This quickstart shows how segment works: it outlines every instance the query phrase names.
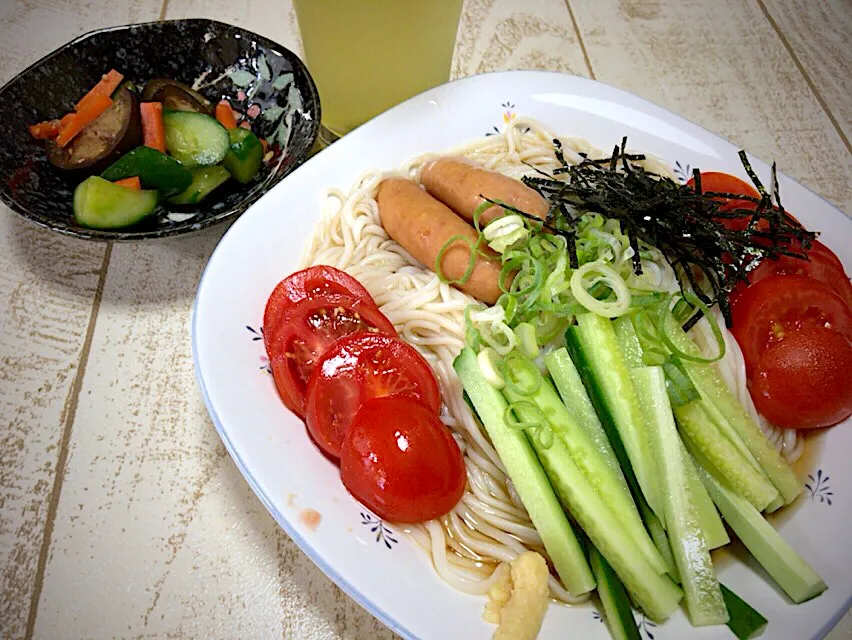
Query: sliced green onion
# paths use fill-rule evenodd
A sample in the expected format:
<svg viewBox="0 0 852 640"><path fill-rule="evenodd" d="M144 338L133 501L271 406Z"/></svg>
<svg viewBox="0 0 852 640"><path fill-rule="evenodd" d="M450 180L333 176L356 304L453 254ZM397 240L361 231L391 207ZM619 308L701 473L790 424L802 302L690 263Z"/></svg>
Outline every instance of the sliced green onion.
<svg viewBox="0 0 852 640"><path fill-rule="evenodd" d="M548 427L543 426L534 430L534 436L538 441L540 445L543 449L549 449L553 443L553 431Z"/></svg>
<svg viewBox="0 0 852 640"><path fill-rule="evenodd" d="M662 366L665 377L666 389L672 405L676 407L682 406L699 398L699 393L683 367L683 365L678 358L672 356L667 359Z"/></svg>
<svg viewBox="0 0 852 640"><path fill-rule="evenodd" d="M511 323L515 316L517 309L517 298L513 295L505 293L499 297L497 302L504 310L504 315L506 323Z"/></svg>
<svg viewBox="0 0 852 640"><path fill-rule="evenodd" d="M537 315L533 321L535 324L538 344L542 346L550 342L563 333L568 326L574 314L570 313L565 314L561 317L555 313L549 311L545 311Z"/></svg>
<svg viewBox="0 0 852 640"><path fill-rule="evenodd" d="M504 413L504 419L506 423L510 428L523 429L538 429L547 428L548 423L546 418L542 411L534 402L527 400L520 400L509 403ZM533 413L537 417L533 420L518 420L515 413L515 409L522 406L526 413Z"/></svg>
<svg viewBox="0 0 852 640"><path fill-rule="evenodd" d="M626 283L614 268L604 262L591 262L583 265L572 274L571 281L571 290L577 301L590 311L598 315L609 318L615 318L626 313L630 306L631 295ZM599 282L605 282L615 295L615 301L599 301L586 290L585 279L587 275L593 275L591 286Z"/></svg>
<svg viewBox="0 0 852 640"><path fill-rule="evenodd" d="M465 334L465 343L476 351L479 350L482 340L481 334L472 320L470 315L472 311L483 308L484 307L471 304L465 308L464 314Z"/></svg>
<svg viewBox="0 0 852 640"><path fill-rule="evenodd" d="M681 359L704 364L711 364L718 361L724 357L726 350L724 338L719 327L708 306L696 296L690 292L683 292L683 296L688 303L702 311L710 324L715 339L718 345L718 353L715 357L707 358L686 353L678 349L669 335L670 325L674 323L676 331L681 331L680 325L670 310L670 302L660 305L657 317L660 336L665 345L673 355Z"/></svg>
<svg viewBox="0 0 852 640"><path fill-rule="evenodd" d="M477 206L473 213L473 225L477 232L481 234L482 232L479 226L479 221L482 214L487 210L496 205L493 202L485 201Z"/></svg>
<svg viewBox="0 0 852 640"><path fill-rule="evenodd" d="M538 370L532 362L515 352L508 354L502 362L500 367L506 387L518 395L528 397L534 394L540 388L542 377ZM513 374L513 366L517 366L519 370L526 367L535 373L530 378L536 381L531 387L519 385Z"/></svg>
<svg viewBox="0 0 852 640"><path fill-rule="evenodd" d="M479 331L483 342L493 349L499 354L504 356L513 350L516 345L516 338L514 332L505 322L498 321L490 323L490 326L482 326Z"/></svg>
<svg viewBox="0 0 852 640"><path fill-rule="evenodd" d="M514 331L517 346L524 356L528 358L533 359L537 357L539 353L539 347L536 336L536 330L534 326L527 322L522 322L515 327Z"/></svg>
<svg viewBox="0 0 852 640"><path fill-rule="evenodd" d="M553 445L554 437L546 417L536 403L526 400L519 400L509 404L504 412L504 422L511 428L529 430L530 436L535 438L543 449L548 449ZM536 420L528 420L524 421L518 420L515 416L515 408L523 406L527 413L531 412L536 415Z"/></svg>
<svg viewBox="0 0 852 640"><path fill-rule="evenodd" d="M531 234L522 217L516 214L510 214L496 218L489 223L482 232L482 234L489 247L497 253L504 253L508 248L517 244L524 240Z"/></svg>
<svg viewBox="0 0 852 640"><path fill-rule="evenodd" d="M477 250L477 243L471 238L467 236L459 234L451 237L442 245L435 259L434 271L442 282L446 284L463 284L468 281L474 269L478 253ZM467 268L461 277L457 279L451 279L447 277L443 270L442 264L444 255L450 248L455 243L460 241L467 245L469 249L469 260Z"/></svg>
<svg viewBox="0 0 852 640"><path fill-rule="evenodd" d="M504 379L499 372L499 358L496 352L491 348L483 348L476 357L483 376L490 385L497 389L502 389L505 385Z"/></svg>

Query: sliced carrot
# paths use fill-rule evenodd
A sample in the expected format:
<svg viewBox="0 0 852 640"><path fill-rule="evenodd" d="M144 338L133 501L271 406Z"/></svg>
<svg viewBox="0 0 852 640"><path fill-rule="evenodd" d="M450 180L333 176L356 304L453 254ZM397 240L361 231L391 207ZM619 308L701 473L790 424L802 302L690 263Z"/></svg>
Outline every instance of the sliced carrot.
<svg viewBox="0 0 852 640"><path fill-rule="evenodd" d="M234 112L230 104L227 100L222 100L217 105L215 111L216 119L227 129L233 129L237 128L236 118L235 117Z"/></svg>
<svg viewBox="0 0 852 640"><path fill-rule="evenodd" d="M54 120L45 121L29 126L28 128L31 135L36 139L40 140L54 138L58 135L60 126L60 120L56 119Z"/></svg>
<svg viewBox="0 0 852 640"><path fill-rule="evenodd" d="M164 153L166 152L164 123L163 118L163 105L159 102L143 102L140 106L140 111L143 135L143 144Z"/></svg>
<svg viewBox="0 0 852 640"><path fill-rule="evenodd" d="M107 95L97 95L86 104L83 109L79 109L67 122L61 129L57 137L57 142L61 147L65 147L72 139L82 131L84 127L97 118L112 104L111 98Z"/></svg>
<svg viewBox="0 0 852 640"><path fill-rule="evenodd" d="M114 69L112 69L107 74L103 75L101 80L76 104L75 109L78 112L87 110L89 103L93 102L97 97L102 96L110 97L120 84L124 77L123 75Z"/></svg>
<svg viewBox="0 0 852 640"><path fill-rule="evenodd" d="M59 126L59 131L66 127L74 118L77 114L74 112L70 112L64 116L60 121Z"/></svg>
<svg viewBox="0 0 852 640"><path fill-rule="evenodd" d="M134 176L115 181L114 184L128 188L136 190L141 190L141 182L139 177Z"/></svg>

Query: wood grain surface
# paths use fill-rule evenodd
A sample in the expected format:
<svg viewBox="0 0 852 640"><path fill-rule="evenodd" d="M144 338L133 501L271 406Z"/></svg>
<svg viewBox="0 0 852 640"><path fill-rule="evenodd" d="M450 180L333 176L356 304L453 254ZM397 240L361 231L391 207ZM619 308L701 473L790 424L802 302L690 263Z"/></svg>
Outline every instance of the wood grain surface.
<svg viewBox="0 0 852 640"><path fill-rule="evenodd" d="M74 420L75 399L86 338L93 325L93 310L106 248L104 244L94 244L61 237L36 227L0 205L0 638L24 638L44 564L44 545L51 513L56 509L56 470L64 465L63 444ZM0 84L65 42L91 29L129 22L156 19L161 8L160 0L134 2L133 7L55 0L0 2Z"/></svg>
<svg viewBox="0 0 852 640"><path fill-rule="evenodd" d="M236 470L214 430L195 386L190 349L191 307L199 277L224 228L206 230L194 236L115 247L63 239L36 228L0 206L0 539L0 638L390 638L394 636L330 582L276 525ZM806 3L792 0L466 0L451 74L456 77L502 69L541 68L594 77L655 101L769 160L846 211L852 211L852 155L847 145L852 119L849 100L851 3L847 0ZM246 27L301 52L292 3L279 0L120 0L104 5L88 0L26 0L0 5L0 81L4 81L53 48L95 27L168 17L210 17ZM828 637L832 640L852 639L849 615Z"/></svg>
<svg viewBox="0 0 852 640"><path fill-rule="evenodd" d="M842 132L847 148L851 153L850 140L852 136L852 101L849 94L852 75L852 47L849 42L852 37L852 3L848 0L822 0L815 2L802 2L798 0L762 0L763 7L769 19L806 77L812 90L818 98L835 126Z"/></svg>

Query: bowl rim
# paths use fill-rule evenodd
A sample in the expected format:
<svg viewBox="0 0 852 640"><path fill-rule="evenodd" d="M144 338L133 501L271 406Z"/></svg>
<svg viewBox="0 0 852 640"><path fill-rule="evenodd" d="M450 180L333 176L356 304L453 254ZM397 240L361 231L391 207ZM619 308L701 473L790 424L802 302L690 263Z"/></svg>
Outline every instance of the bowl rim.
<svg viewBox="0 0 852 640"><path fill-rule="evenodd" d="M0 88L0 98L30 72L70 48L92 38L106 33L172 24L183 23L223 27L227 29L236 30L269 48L278 50L289 59L295 70L301 71L306 81L307 94L305 104L311 104L306 150L302 157L291 155L292 161L278 169L281 173L274 182L242 199L233 207L198 220L190 219L170 227L140 231L94 229L73 225L58 225L51 219L37 215L22 205L9 193L5 182L0 182L0 202L29 222L45 229L67 236L86 240L127 242L176 236L195 232L237 217L243 213L279 182L307 160L319 134L321 118L321 101L316 84L304 61L291 49L267 37L240 26L213 19L196 17L129 23L90 30L62 44L17 73Z"/></svg>

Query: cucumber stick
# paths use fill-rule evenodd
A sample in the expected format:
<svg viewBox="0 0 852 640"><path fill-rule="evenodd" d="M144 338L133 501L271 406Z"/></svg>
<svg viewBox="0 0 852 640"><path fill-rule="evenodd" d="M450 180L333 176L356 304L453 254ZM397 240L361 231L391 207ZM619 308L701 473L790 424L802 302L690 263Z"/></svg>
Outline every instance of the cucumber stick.
<svg viewBox="0 0 852 640"><path fill-rule="evenodd" d="M472 404L481 420L541 538L549 556L566 589L575 596L594 590L595 582L584 553L542 467L523 432L508 426L504 420L507 404L501 393L489 384L482 374L475 354L471 348L464 348L454 363L454 367Z"/></svg>
<svg viewBox="0 0 852 640"><path fill-rule="evenodd" d="M622 316L612 321L613 326L618 343L627 365L631 368L635 368L645 366L644 357L644 351L632 322L629 316Z"/></svg>
<svg viewBox="0 0 852 640"><path fill-rule="evenodd" d="M730 539L713 502L700 480L689 456L681 442L681 447L685 462L688 484L698 512L699 521L709 549L719 548L729 543ZM632 369L644 366L644 352L631 319L625 315L612 321L619 345L628 365ZM658 531L654 528L662 528L658 519L654 517L650 518L644 512L642 516L651 536L667 563L672 566L666 554L671 558L671 551L664 531ZM671 574L677 580L676 574Z"/></svg>
<svg viewBox="0 0 852 640"><path fill-rule="evenodd" d="M795 603L804 602L822 593L827 587L824 581L751 504L718 481L710 471L706 469L696 459L699 476L725 519L752 555Z"/></svg>
<svg viewBox="0 0 852 640"><path fill-rule="evenodd" d="M610 320L589 312L578 317L576 325L569 328L566 334L566 342L573 361L580 373L593 404L605 427L614 427L616 434L609 434L611 442L620 437L641 490L650 507L665 527L665 518L661 505L656 465L648 436L648 430L642 415L627 365L621 353L616 335Z"/></svg>
<svg viewBox="0 0 852 640"><path fill-rule="evenodd" d="M667 567L647 533L622 475L614 471L599 452L596 445L565 407L556 391L548 384L533 363L520 357L507 360L507 374L516 384L507 383L503 390L503 394L513 407L518 403L535 403L555 437L559 439L576 466L581 472L603 506L619 517L623 531L631 538L648 563L660 574L666 573ZM518 392L518 386L522 389L537 389L530 395L523 395ZM535 421L536 414L526 417L517 416L526 421Z"/></svg>
<svg viewBox="0 0 852 640"><path fill-rule="evenodd" d="M629 597L623 585L607 561L592 545L589 550L590 565L598 585L598 591L603 609L604 617L611 634L615 640L642 640L633 613Z"/></svg>
<svg viewBox="0 0 852 640"><path fill-rule="evenodd" d="M726 419L739 436L783 498L785 504L789 504L798 496L802 489L801 484L792 469L777 450L770 443L739 402L715 369L709 366L694 362L686 362L686 368L692 381L705 401L713 404ZM674 345L683 352L692 355L701 355L698 347L670 316L667 321L671 324L666 329Z"/></svg>
<svg viewBox="0 0 852 640"><path fill-rule="evenodd" d="M686 469L688 486L698 512L698 516L709 550L719 548L730 543L730 538L715 505L706 489L701 481L691 457L681 441L680 446Z"/></svg>
<svg viewBox="0 0 852 640"><path fill-rule="evenodd" d="M666 518L668 536L684 592L690 621L695 627L727 623L729 617L699 518L695 502L689 487L687 465L679 435L672 416L663 370L657 366L632 369L631 374L643 413L657 452L660 471L660 493Z"/></svg>
<svg viewBox="0 0 852 640"><path fill-rule="evenodd" d="M646 527L660 554L668 568L668 573L676 583L680 584L681 580L666 532L659 520L644 500L640 500L638 506L639 510Z"/></svg>
<svg viewBox="0 0 852 640"><path fill-rule="evenodd" d="M533 429L526 429L527 434L558 498L584 531L594 545L607 560L643 611L653 620L661 622L668 618L678 606L683 594L666 573L662 574L646 560L631 536L627 532L620 514L614 513L595 491L592 485L577 466L560 438L554 437L550 446L544 447L537 435L528 433ZM513 410L520 421L537 421L539 412L528 403L518 403Z"/></svg>
<svg viewBox="0 0 852 640"><path fill-rule="evenodd" d="M566 349L563 347L550 352L544 357L544 361L553 382L565 406L588 436L594 443L598 451L611 469L621 476L624 483L624 490L629 491L627 483L624 479L621 467L605 430L583 385L582 379Z"/></svg>
<svg viewBox="0 0 852 640"><path fill-rule="evenodd" d="M746 499L760 512L778 496L778 492L771 482L758 470L751 466L746 459L727 438L723 436L708 417L702 406L701 400L674 408L674 413L685 444L694 447L709 464L729 485L736 493Z"/></svg>

